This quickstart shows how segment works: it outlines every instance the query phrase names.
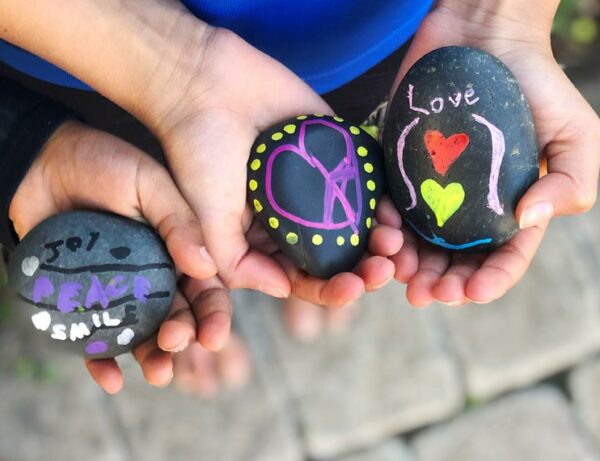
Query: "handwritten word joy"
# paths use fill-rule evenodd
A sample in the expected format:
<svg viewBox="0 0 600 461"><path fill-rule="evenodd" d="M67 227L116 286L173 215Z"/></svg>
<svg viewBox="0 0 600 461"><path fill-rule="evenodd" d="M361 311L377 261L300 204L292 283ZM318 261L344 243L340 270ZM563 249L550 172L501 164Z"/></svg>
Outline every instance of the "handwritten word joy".
<svg viewBox="0 0 600 461"><path fill-rule="evenodd" d="M432 112L436 114L443 112L447 104L445 99L441 97L436 97L429 102L429 106L430 110L425 109L414 105L413 95L415 89L414 85L409 84L408 89L408 100L410 109L416 112L428 115ZM475 91L472 87L463 92L460 92L447 96L447 100L454 108L458 108L464 100L465 105L471 106L477 103L481 99L475 95Z"/></svg>
<svg viewBox="0 0 600 461"><path fill-rule="evenodd" d="M64 313L68 313L82 307L89 309L97 303L104 309L108 308L110 301L121 297L129 293L136 300L145 303L151 291L151 283L146 277L135 275L131 284L123 283L126 278L122 275L116 275L104 286L98 277L93 275L86 287L77 281L65 281L59 286L56 303L58 310ZM36 305L56 292L54 285L50 279L44 276L39 276L35 282L32 294L32 300ZM85 297L81 292L85 287Z"/></svg>
<svg viewBox="0 0 600 461"><path fill-rule="evenodd" d="M48 263L52 263L58 258L60 254L59 249L63 244L72 252L77 252L82 246L84 242L82 238L77 236L69 238L65 240L58 240L45 244L45 248L51 251L51 256L45 261ZM86 251L91 251L99 237L101 233L95 232L90 232L89 236L89 240L86 246Z"/></svg>

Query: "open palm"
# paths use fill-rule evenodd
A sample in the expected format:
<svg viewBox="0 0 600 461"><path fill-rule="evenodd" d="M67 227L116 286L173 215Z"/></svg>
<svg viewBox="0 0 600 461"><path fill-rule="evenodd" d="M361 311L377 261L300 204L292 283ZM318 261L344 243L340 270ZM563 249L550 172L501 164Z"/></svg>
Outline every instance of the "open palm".
<svg viewBox="0 0 600 461"><path fill-rule="evenodd" d="M542 153L542 169L544 176L530 188L517 207L516 215L522 229L505 245L489 254L471 255L452 254L420 242L409 230L405 232L406 243L401 251L392 258L396 266L396 279L408 284L407 297L415 306L425 306L436 300L453 305L461 305L470 301L485 303L501 297L522 277L535 254L551 217L558 215L583 213L592 207L596 199L600 153L600 120L562 71L552 56L548 32L529 29L520 24L506 24L506 30L497 30L484 24L467 23L453 11L439 5L424 21L400 70L396 85L418 59L437 48L452 45L474 46L495 55L513 72L530 104L537 130L538 140ZM512 28L526 30L526 38L513 36Z"/></svg>
<svg viewBox="0 0 600 461"><path fill-rule="evenodd" d="M210 38L198 70L198 78L178 100L178 107L157 132L164 145L169 166L180 189L199 219L204 243L219 268L219 275L228 288L253 288L278 297L287 297L291 292L307 301L329 305L344 305L357 298L366 290L378 288L393 276L394 266L386 257L397 252L402 244L402 235L397 229L381 224L386 221L385 202L379 214L380 225L372 234L370 249L376 255L364 259L353 273L340 274L329 280L320 280L299 271L269 243L265 233L253 225L253 217L246 203L247 162L253 142L261 131L282 120L304 113L332 113L326 103L296 76L280 64L250 46L234 34L217 29Z"/></svg>

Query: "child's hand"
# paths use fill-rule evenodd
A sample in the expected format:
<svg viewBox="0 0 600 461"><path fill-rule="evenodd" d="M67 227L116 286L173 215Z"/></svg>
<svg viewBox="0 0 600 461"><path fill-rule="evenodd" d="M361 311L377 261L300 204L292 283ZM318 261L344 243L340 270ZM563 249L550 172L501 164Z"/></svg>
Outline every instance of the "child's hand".
<svg viewBox="0 0 600 461"><path fill-rule="evenodd" d="M396 84L420 57L437 48L450 45L466 45L481 48L495 55L507 65L515 75L530 103L537 129L539 145L543 155L543 169L547 161L547 174L534 185L521 200L516 211L521 230L510 242L488 255L478 256L453 255L421 243L411 234L405 233L406 245L393 259L396 265L396 279L408 283L407 298L415 306L425 306L436 300L456 306L470 301L485 303L501 297L523 276L539 245L549 221L553 216L582 213L590 209L596 200L600 159L600 120L562 71L554 59L550 46L550 27L559 0L446 0L440 2L424 21L402 66Z"/></svg>
<svg viewBox="0 0 600 461"><path fill-rule="evenodd" d="M106 210L136 220L146 220L158 231L165 242L178 270L195 279L205 279L204 284L213 288L209 294L202 295L202 286L194 293L192 310L186 298L177 291L171 310L157 335L135 349L134 355L140 364L148 382L155 385L166 385L172 377L172 361L170 351L181 350L198 337L210 347L211 333L215 320L211 300L218 296L227 300L226 292L215 276L216 268L201 245L201 231L197 219L177 189L167 171L156 162L131 145L111 135L84 126L76 122L66 122L53 134L21 183L11 203L10 217L18 234L22 237L33 227L48 216L70 209L93 209ZM88 371L102 388L111 393L116 392L122 387L122 377L115 359L87 361ZM229 326L229 318L223 320L218 315L216 320Z"/></svg>
<svg viewBox="0 0 600 461"><path fill-rule="evenodd" d="M143 110L147 122L162 141L168 163L180 190L199 218L203 241L219 268L219 275L229 288L252 288L276 297L286 297L291 293L311 302L333 306L346 304L358 298L363 292L381 287L393 277L394 265L385 257L395 254L402 245L402 234L396 229L385 225L385 215L372 235L370 249L373 255L363 260L354 272L340 274L329 280L320 280L300 272L271 245L265 245L266 234L252 225L254 217L246 203L247 163L251 147L258 134L276 122L304 113L333 113L323 100L298 78L280 64L250 46L234 34L223 30L212 30L194 73L188 75L185 67L174 69L178 79L191 78L180 87L182 91L166 113L159 116L155 105Z"/></svg>

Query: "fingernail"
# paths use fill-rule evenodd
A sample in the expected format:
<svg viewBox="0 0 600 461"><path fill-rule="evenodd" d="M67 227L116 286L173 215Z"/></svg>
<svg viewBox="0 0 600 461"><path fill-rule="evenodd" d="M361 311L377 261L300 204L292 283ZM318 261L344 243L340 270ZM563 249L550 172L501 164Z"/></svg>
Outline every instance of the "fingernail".
<svg viewBox="0 0 600 461"><path fill-rule="evenodd" d="M171 350L171 352L176 353L182 352L182 351L186 349L188 345L188 341L186 340L184 340Z"/></svg>
<svg viewBox="0 0 600 461"><path fill-rule="evenodd" d="M216 265L214 261L207 250L205 246L200 246L200 254L205 261L211 265L216 268Z"/></svg>
<svg viewBox="0 0 600 461"><path fill-rule="evenodd" d="M280 299L284 299L289 297L289 293L283 290L282 288L273 286L265 286L263 287L259 290L266 294Z"/></svg>
<svg viewBox="0 0 600 461"><path fill-rule="evenodd" d="M168 386L172 381L174 377L174 372L173 369L170 373L170 375L165 384L165 386Z"/></svg>
<svg viewBox="0 0 600 461"><path fill-rule="evenodd" d="M465 305L465 301L461 300L457 301L447 302L440 302L443 304L447 306L454 307L458 307L463 305L464 303Z"/></svg>
<svg viewBox="0 0 600 461"><path fill-rule="evenodd" d="M527 229L539 224L552 218L554 213L554 207L552 202L538 202L531 205L523 211L520 218L519 225L520 229Z"/></svg>
<svg viewBox="0 0 600 461"><path fill-rule="evenodd" d="M159 382L155 382L149 383L155 387L160 388L164 388L168 386L172 382L174 375L173 371L171 371L170 375L165 381Z"/></svg>
<svg viewBox="0 0 600 461"><path fill-rule="evenodd" d="M378 290L382 288L390 282L394 277L394 272L392 272L382 283L374 286L372 286L372 291Z"/></svg>

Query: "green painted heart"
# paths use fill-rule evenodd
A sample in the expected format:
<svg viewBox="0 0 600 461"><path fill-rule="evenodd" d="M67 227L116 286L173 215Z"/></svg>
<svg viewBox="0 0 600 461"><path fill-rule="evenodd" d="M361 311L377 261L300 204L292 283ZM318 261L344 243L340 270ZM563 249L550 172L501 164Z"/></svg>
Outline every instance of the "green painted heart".
<svg viewBox="0 0 600 461"><path fill-rule="evenodd" d="M427 179L421 185L421 194L426 203L432 210L436 217L438 227L443 227L447 221L451 218L464 202L465 194L463 187L460 183L453 183L449 184L444 188L432 179Z"/></svg>

